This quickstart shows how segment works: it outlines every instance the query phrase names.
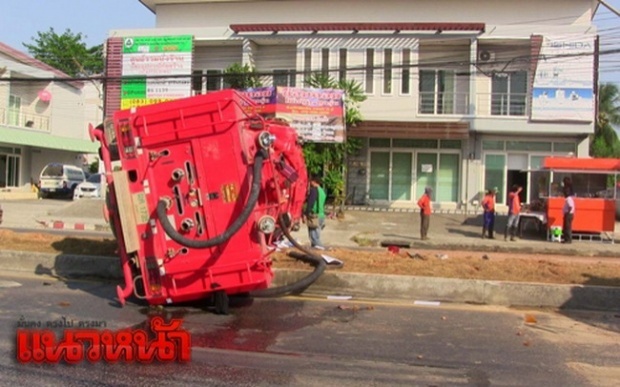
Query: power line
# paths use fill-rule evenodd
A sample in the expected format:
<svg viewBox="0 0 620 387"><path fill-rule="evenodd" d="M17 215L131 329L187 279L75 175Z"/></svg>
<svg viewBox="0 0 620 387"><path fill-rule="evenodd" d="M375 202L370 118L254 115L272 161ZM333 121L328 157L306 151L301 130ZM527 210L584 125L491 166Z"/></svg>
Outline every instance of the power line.
<svg viewBox="0 0 620 387"><path fill-rule="evenodd" d="M252 73L204 74L200 75L192 74L147 75L135 76L126 76L116 77L99 75L82 77L71 77L63 78L55 77L29 78L12 77L0 78L0 82L21 82L25 83L44 82L64 82L87 81L112 82L113 81L141 81L147 79L181 79L186 78L190 79L199 77L208 79L210 78L217 79L238 76L245 76L252 75L260 77L277 75L273 71L269 72L264 72L256 71ZM508 65L512 62L520 62L526 64L530 64L535 58L539 61L556 59L560 60L581 57L587 57L594 56L594 53L579 53L575 54L541 55L537 57L531 56L522 56L508 60L485 62L484 66L491 66ZM440 60L438 61L426 61L422 63L408 64L396 64L391 65L392 69L409 68L442 67L458 66L462 67L479 66L477 62L458 60ZM372 70L384 70L387 66L369 66L363 65L359 67L335 68L329 68L326 72L333 73L344 71L350 72ZM288 75L308 75L326 71L322 69L302 70L290 69ZM620 54L620 48L600 51L598 56ZM584 68L585 72L590 68Z"/></svg>

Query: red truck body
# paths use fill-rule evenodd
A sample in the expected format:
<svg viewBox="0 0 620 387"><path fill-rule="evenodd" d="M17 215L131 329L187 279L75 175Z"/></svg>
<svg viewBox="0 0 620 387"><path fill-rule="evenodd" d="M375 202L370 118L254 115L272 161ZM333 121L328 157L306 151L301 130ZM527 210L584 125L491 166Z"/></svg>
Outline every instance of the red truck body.
<svg viewBox="0 0 620 387"><path fill-rule="evenodd" d="M167 304L204 298L216 293L226 295L246 293L269 287L273 276L270 255L281 236L300 220L307 187L307 175L300 143L294 130L283 122L265 121L262 117L249 113L251 102L234 90L224 91L120 111L100 131L91 127L91 135L101 142L109 190L107 211L119 242L125 285L117 289L121 304L133 293L151 304Z"/></svg>

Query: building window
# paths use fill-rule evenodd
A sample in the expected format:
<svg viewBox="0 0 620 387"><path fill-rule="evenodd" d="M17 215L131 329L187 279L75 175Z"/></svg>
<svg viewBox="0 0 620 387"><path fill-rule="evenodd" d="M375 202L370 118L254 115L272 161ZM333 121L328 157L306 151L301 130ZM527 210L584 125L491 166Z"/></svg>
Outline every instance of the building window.
<svg viewBox="0 0 620 387"><path fill-rule="evenodd" d="M461 140L441 140L440 143L440 148L445 149L460 149L462 148L462 144Z"/></svg>
<svg viewBox="0 0 620 387"><path fill-rule="evenodd" d="M411 139L393 139L392 144L393 142L393 147L404 148L411 148L415 147L415 140Z"/></svg>
<svg viewBox="0 0 620 387"><path fill-rule="evenodd" d="M7 120L8 118L8 125L17 126L21 125L20 121L21 115L21 97L16 96L14 95L10 95L9 98L8 115Z"/></svg>
<svg viewBox="0 0 620 387"><path fill-rule="evenodd" d="M506 148L512 151L539 151L552 152L552 143L548 142L541 142L519 141L506 141Z"/></svg>
<svg viewBox="0 0 620 387"><path fill-rule="evenodd" d="M223 86L223 74L222 70L206 70L206 91L208 92L221 90Z"/></svg>
<svg viewBox="0 0 620 387"><path fill-rule="evenodd" d="M410 94L410 89L411 67L410 69L411 61L411 49L404 49L402 52L402 60L401 83L401 94Z"/></svg>
<svg viewBox="0 0 620 387"><path fill-rule="evenodd" d="M419 85L420 101L419 112L423 114L454 114L455 110L455 103L456 75L454 70L421 70Z"/></svg>
<svg viewBox="0 0 620 387"><path fill-rule="evenodd" d="M485 157L485 180L484 187L497 187L501 190L505 187L504 180L504 170L506 163L506 156L504 155L487 154ZM507 195L504 193L500 193L496 198L497 203L502 204L505 202L504 199Z"/></svg>
<svg viewBox="0 0 620 387"><path fill-rule="evenodd" d="M295 70L289 70L277 69L273 71L273 86L295 87Z"/></svg>
<svg viewBox="0 0 620 387"><path fill-rule="evenodd" d="M385 49L384 52L384 65L383 63L384 68L383 91L384 94L392 94L392 73L393 69L392 58L392 49Z"/></svg>
<svg viewBox="0 0 620 387"><path fill-rule="evenodd" d="M306 80L310 78L312 71L312 50L310 49L304 49L304 75L303 73L304 85L309 86Z"/></svg>
<svg viewBox="0 0 620 387"><path fill-rule="evenodd" d="M366 58L365 81L365 91L368 95L374 93L374 49L366 49Z"/></svg>
<svg viewBox="0 0 620 387"><path fill-rule="evenodd" d="M504 149L504 141L498 140L483 140L482 143L482 149L485 150L499 150L503 151Z"/></svg>
<svg viewBox="0 0 620 387"><path fill-rule="evenodd" d="M192 89L195 93L196 94L202 94L203 87L202 74L202 70L193 70L192 73Z"/></svg>
<svg viewBox="0 0 620 387"><path fill-rule="evenodd" d="M527 73L523 71L516 72L495 74L492 79L492 85L491 108L492 115L522 116L526 114Z"/></svg>
<svg viewBox="0 0 620 387"><path fill-rule="evenodd" d="M347 49L340 49L339 56L339 80L342 80L341 81L346 79L347 67Z"/></svg>
<svg viewBox="0 0 620 387"><path fill-rule="evenodd" d="M324 48L321 53L322 55L322 68L321 68L323 77L324 76L329 76L329 61L330 51L328 48Z"/></svg>
<svg viewBox="0 0 620 387"><path fill-rule="evenodd" d="M553 145L553 151L563 153L563 152L567 153L571 153L571 151L574 155L576 152L576 147L575 143L570 143L554 142Z"/></svg>
<svg viewBox="0 0 620 387"><path fill-rule="evenodd" d="M390 147L390 139L388 138L370 138L369 141L369 146L372 147Z"/></svg>

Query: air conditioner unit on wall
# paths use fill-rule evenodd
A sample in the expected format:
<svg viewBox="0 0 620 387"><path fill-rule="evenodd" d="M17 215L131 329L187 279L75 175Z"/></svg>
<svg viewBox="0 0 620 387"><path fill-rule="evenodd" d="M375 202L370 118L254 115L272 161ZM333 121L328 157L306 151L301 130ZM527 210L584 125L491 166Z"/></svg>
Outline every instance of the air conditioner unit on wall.
<svg viewBox="0 0 620 387"><path fill-rule="evenodd" d="M495 59L495 54L493 51L485 50L480 50L478 54L478 61L483 63L486 62L493 62Z"/></svg>

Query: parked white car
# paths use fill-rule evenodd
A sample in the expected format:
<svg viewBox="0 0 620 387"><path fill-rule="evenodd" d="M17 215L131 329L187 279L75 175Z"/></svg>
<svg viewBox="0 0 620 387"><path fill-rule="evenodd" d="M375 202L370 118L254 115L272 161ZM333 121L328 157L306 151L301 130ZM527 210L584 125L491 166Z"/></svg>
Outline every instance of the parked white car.
<svg viewBox="0 0 620 387"><path fill-rule="evenodd" d="M91 175L85 182L78 184L74 192L73 200L77 200L83 198L101 198L101 191L103 174L99 173Z"/></svg>

